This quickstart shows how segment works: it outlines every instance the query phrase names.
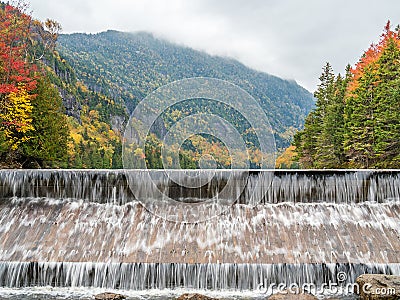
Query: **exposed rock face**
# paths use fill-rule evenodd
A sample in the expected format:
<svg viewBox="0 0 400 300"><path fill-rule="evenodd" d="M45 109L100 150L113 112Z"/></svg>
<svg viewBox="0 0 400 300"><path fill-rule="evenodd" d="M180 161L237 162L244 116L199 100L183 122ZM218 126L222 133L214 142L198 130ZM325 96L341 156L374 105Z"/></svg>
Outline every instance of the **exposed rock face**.
<svg viewBox="0 0 400 300"><path fill-rule="evenodd" d="M359 288L359 292L361 300L376 300L380 299L391 300L396 300L400 299L400 276L387 275L379 274L363 274L357 278L356 282L357 282Z"/></svg>
<svg viewBox="0 0 400 300"><path fill-rule="evenodd" d="M74 117L80 124L81 121L80 116L80 112L82 108L80 103L79 102L76 98L76 97L70 94L65 90L58 87L59 92L62 99L63 104L66 110L66 112L65 110L66 115Z"/></svg>
<svg viewBox="0 0 400 300"><path fill-rule="evenodd" d="M119 300L126 299L126 297L122 295L111 293L106 292L94 296L95 300Z"/></svg>
<svg viewBox="0 0 400 300"><path fill-rule="evenodd" d="M217 298L213 298L205 296L206 295L196 294L184 294L177 298L177 300L217 300Z"/></svg>
<svg viewBox="0 0 400 300"><path fill-rule="evenodd" d="M123 133L125 128L126 123L126 120L124 116L111 116L111 122L112 130L116 131L121 132Z"/></svg>

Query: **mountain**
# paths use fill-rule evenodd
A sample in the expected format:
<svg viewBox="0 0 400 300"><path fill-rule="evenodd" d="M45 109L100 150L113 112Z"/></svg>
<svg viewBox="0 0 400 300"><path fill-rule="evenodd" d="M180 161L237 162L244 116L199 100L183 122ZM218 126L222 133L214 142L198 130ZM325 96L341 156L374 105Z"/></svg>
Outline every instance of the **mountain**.
<svg viewBox="0 0 400 300"><path fill-rule="evenodd" d="M126 33L115 31L108 31L96 34L84 34L80 33L60 35L58 41L58 50L61 56L67 60L75 71L78 80L82 81L92 92L104 94L107 98L111 99L119 106L123 104L132 112L138 102L151 92L159 87L176 80L192 77L211 77L229 81L241 87L255 98L260 104L269 118L275 134L278 149L283 149L290 145L294 132L303 126L305 117L315 105L313 95L292 80L285 80L269 74L252 70L236 60L211 55L159 39L148 33Z"/></svg>
<svg viewBox="0 0 400 300"><path fill-rule="evenodd" d="M46 68L46 76L57 89L62 99L65 114L69 117L67 120L69 129L68 158L63 167L74 168L122 168L120 128L125 119L127 119L128 115L125 105L121 102L117 102L101 93L96 91L89 90L87 86L77 79L76 71L69 63L69 62L56 51L46 51L42 61Z"/></svg>
<svg viewBox="0 0 400 300"><path fill-rule="evenodd" d="M287 146L295 130L302 125L304 117L313 105L312 95L292 81L286 81L264 73L254 71L234 60L212 56L184 47L178 46L145 33L132 34L110 31L94 35L76 34L60 36L61 24L48 19L44 22L33 19L21 5L16 7L0 2L0 31L2 39L0 52L0 167L12 168L122 168L122 134L130 113L145 96L159 87L176 80L191 77L213 77L227 80L237 84L256 98L270 118L280 148ZM260 145L248 121L238 112L227 105L201 98L184 101L169 108L158 118L144 147L132 144L135 157L145 159L148 168L160 168L164 166L161 160L162 138L174 123L187 116L201 112L216 113L236 128L246 143L246 151L235 149L236 153L230 153L221 140L211 135L193 135L178 149L182 168L196 168L203 164L220 168L230 167L233 157L250 158L250 167L257 168L261 160ZM210 127L212 120L202 119L200 123L205 128ZM208 154L217 160L201 160ZM167 152L167 161L173 160Z"/></svg>

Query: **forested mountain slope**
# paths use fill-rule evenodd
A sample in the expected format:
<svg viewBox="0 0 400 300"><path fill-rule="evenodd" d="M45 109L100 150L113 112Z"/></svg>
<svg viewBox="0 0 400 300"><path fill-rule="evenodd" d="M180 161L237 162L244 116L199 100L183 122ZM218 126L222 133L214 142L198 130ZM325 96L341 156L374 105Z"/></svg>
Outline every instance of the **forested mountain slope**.
<svg viewBox="0 0 400 300"><path fill-rule="evenodd" d="M67 59L75 70L78 78L93 91L100 92L117 102L123 100L131 112L135 105L149 93L163 85L176 80L191 77L211 77L227 80L238 85L258 100L266 113L275 132L278 148L282 149L288 146L295 131L303 126L305 117L315 104L312 95L294 81L284 80L268 74L255 71L245 66L236 60L209 55L205 53L173 44L164 40L158 39L147 33L125 33L114 31L109 31L97 34L73 34L60 36L58 49L61 55Z"/></svg>

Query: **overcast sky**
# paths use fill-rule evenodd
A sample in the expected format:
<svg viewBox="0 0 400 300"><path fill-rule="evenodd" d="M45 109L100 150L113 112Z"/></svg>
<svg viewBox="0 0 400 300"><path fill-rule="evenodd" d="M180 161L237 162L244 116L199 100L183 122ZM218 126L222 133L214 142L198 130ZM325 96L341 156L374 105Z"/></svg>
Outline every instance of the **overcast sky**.
<svg viewBox="0 0 400 300"><path fill-rule="evenodd" d="M363 0L177 0L30 0L33 15L42 20L50 17L62 23L64 33L81 32L89 32L94 33L111 29L126 31L148 31L174 42L211 53L233 57L255 69L267 72L284 78L293 79L310 91L315 91L322 66L328 61L333 65L335 72L342 72L348 63L354 64L371 43L377 41L388 18L395 24L400 23L400 0L369 1Z"/></svg>

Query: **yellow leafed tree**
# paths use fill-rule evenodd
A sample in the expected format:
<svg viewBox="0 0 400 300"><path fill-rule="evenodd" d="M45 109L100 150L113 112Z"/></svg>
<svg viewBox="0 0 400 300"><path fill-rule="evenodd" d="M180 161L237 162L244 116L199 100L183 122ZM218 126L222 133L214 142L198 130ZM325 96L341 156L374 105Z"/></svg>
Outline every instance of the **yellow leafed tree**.
<svg viewBox="0 0 400 300"><path fill-rule="evenodd" d="M17 92L12 92L6 96L4 104L0 114L1 125L6 141L13 150L17 150L21 143L23 143L29 140L29 132L34 131L34 128L32 124L32 111L33 107L31 102L33 95L28 94L26 90L23 86L20 85Z"/></svg>

